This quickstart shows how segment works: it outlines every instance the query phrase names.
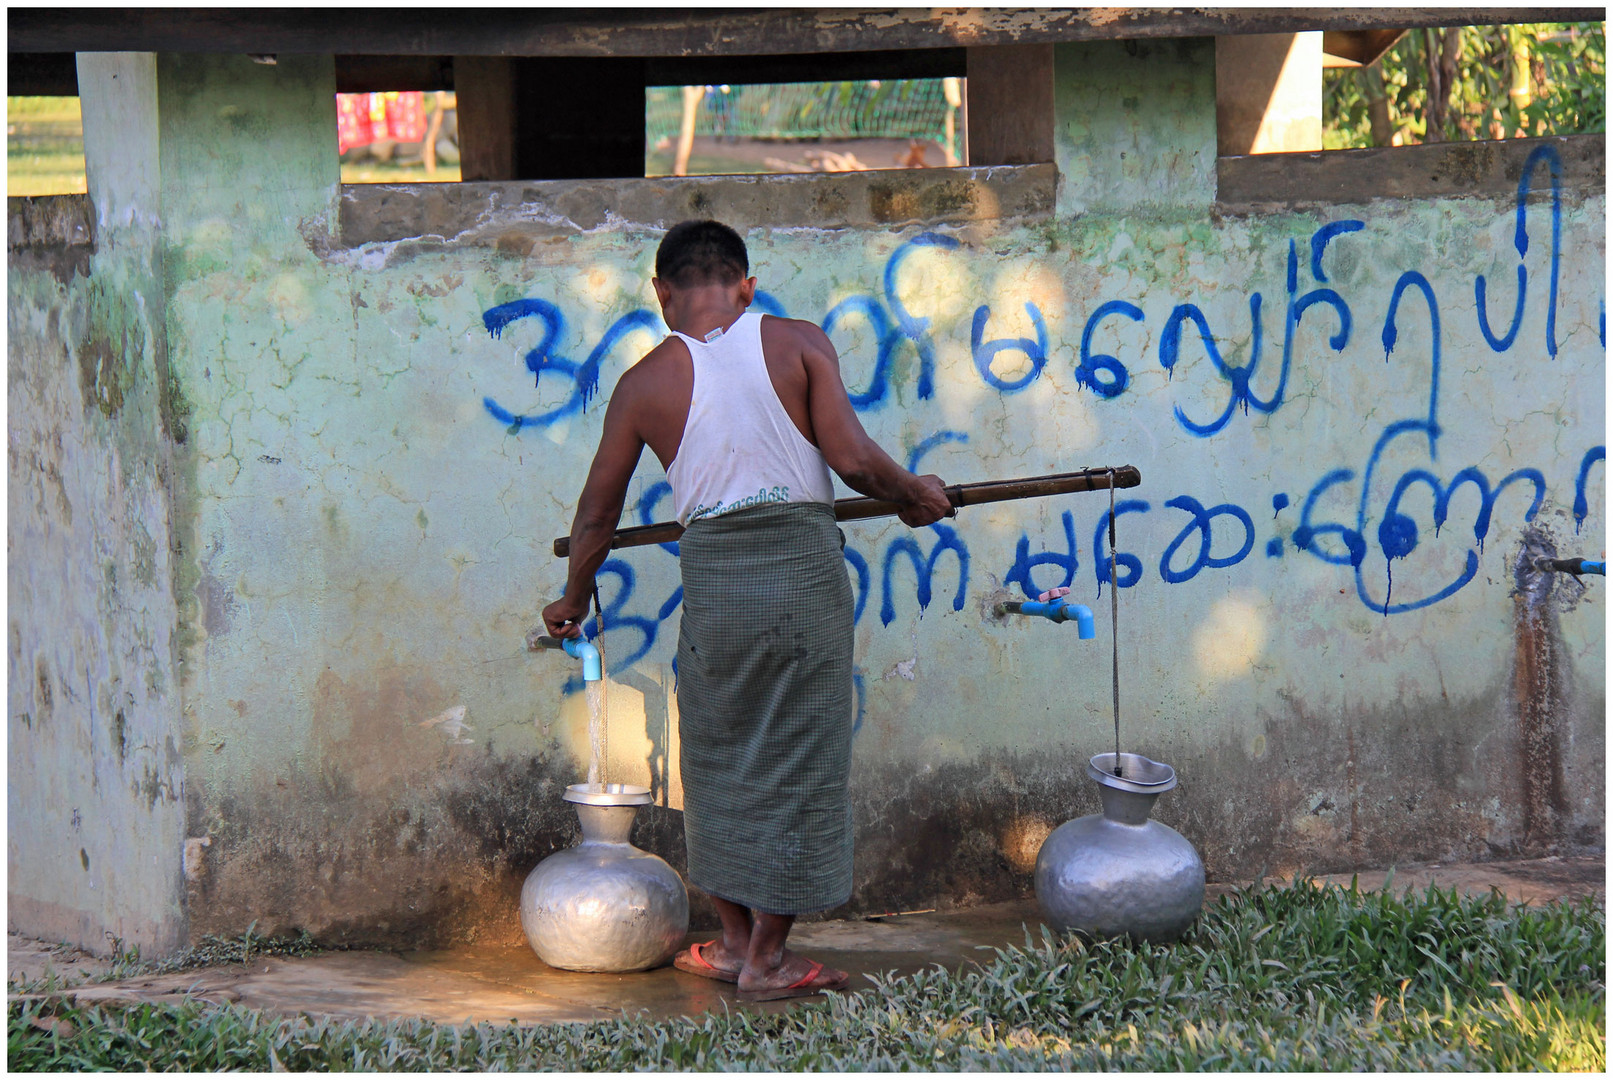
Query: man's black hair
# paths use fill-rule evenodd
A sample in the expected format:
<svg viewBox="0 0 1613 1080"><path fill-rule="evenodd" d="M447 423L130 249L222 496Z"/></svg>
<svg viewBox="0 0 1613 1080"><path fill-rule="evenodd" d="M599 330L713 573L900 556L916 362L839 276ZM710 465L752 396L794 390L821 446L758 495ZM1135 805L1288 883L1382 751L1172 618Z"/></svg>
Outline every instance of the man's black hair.
<svg viewBox="0 0 1613 1080"><path fill-rule="evenodd" d="M691 220L678 223L666 234L658 248L655 264L657 278L677 288L688 288L714 283L732 285L748 277L748 256L744 242L735 230L715 220Z"/></svg>

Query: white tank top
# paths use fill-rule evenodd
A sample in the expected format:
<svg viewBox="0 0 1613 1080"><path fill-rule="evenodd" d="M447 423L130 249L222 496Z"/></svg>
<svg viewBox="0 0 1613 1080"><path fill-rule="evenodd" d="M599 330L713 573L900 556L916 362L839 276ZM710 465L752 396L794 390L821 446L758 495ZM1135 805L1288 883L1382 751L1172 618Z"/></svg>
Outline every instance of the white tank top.
<svg viewBox="0 0 1613 1080"><path fill-rule="evenodd" d="M764 503L833 502L832 480L823 455L801 433L780 402L770 380L761 345L761 313L746 312L723 334L708 342L677 333L688 346L693 361L694 379L689 412L676 458L667 471L678 522L683 524Z"/></svg>

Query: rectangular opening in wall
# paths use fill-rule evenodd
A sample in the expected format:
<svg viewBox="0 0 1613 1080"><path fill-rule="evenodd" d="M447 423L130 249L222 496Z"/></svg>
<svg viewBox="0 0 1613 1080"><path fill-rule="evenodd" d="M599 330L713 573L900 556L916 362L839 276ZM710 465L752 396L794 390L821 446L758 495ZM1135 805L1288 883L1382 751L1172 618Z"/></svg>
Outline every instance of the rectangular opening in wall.
<svg viewBox="0 0 1613 1080"><path fill-rule="evenodd" d="M7 192L9 196L41 196L86 193L87 187L80 100L77 96L52 95L48 96L7 96L7 157L8 175Z"/></svg>
<svg viewBox="0 0 1613 1080"><path fill-rule="evenodd" d="M1391 46L1351 58L1349 35L1325 34L1324 51L1322 140L1324 149L1345 149L1605 132L1605 23L1589 22L1462 26L1412 30L1393 36Z"/></svg>
<svg viewBox="0 0 1613 1080"><path fill-rule="evenodd" d="M779 173L818 173L953 166L967 164L965 80L959 77L646 87L644 176Z"/></svg>
<svg viewBox="0 0 1613 1080"><path fill-rule="evenodd" d="M337 134L342 183L389 183L456 182L461 180L457 103L454 91L405 90L363 93L337 93Z"/></svg>

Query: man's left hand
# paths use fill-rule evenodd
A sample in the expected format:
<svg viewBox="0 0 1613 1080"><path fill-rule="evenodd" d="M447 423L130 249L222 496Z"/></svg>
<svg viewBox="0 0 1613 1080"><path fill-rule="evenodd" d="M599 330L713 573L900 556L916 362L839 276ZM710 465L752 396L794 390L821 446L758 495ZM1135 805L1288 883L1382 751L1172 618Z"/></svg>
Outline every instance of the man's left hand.
<svg viewBox="0 0 1613 1080"><path fill-rule="evenodd" d="M544 608L542 614L543 621L550 635L558 639L576 638L582 635L581 621L586 616L588 609L588 601L586 596L579 601L570 601L565 596Z"/></svg>

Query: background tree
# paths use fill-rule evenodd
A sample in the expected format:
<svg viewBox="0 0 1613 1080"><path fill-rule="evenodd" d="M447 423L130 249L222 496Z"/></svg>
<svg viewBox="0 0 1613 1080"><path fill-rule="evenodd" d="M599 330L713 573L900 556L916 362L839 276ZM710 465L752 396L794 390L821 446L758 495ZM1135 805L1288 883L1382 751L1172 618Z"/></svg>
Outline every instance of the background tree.
<svg viewBox="0 0 1613 1080"><path fill-rule="evenodd" d="M1324 149L1336 149L1605 131L1605 31L1603 22L1567 24L1523 24L1411 30L1371 66L1324 71Z"/></svg>

